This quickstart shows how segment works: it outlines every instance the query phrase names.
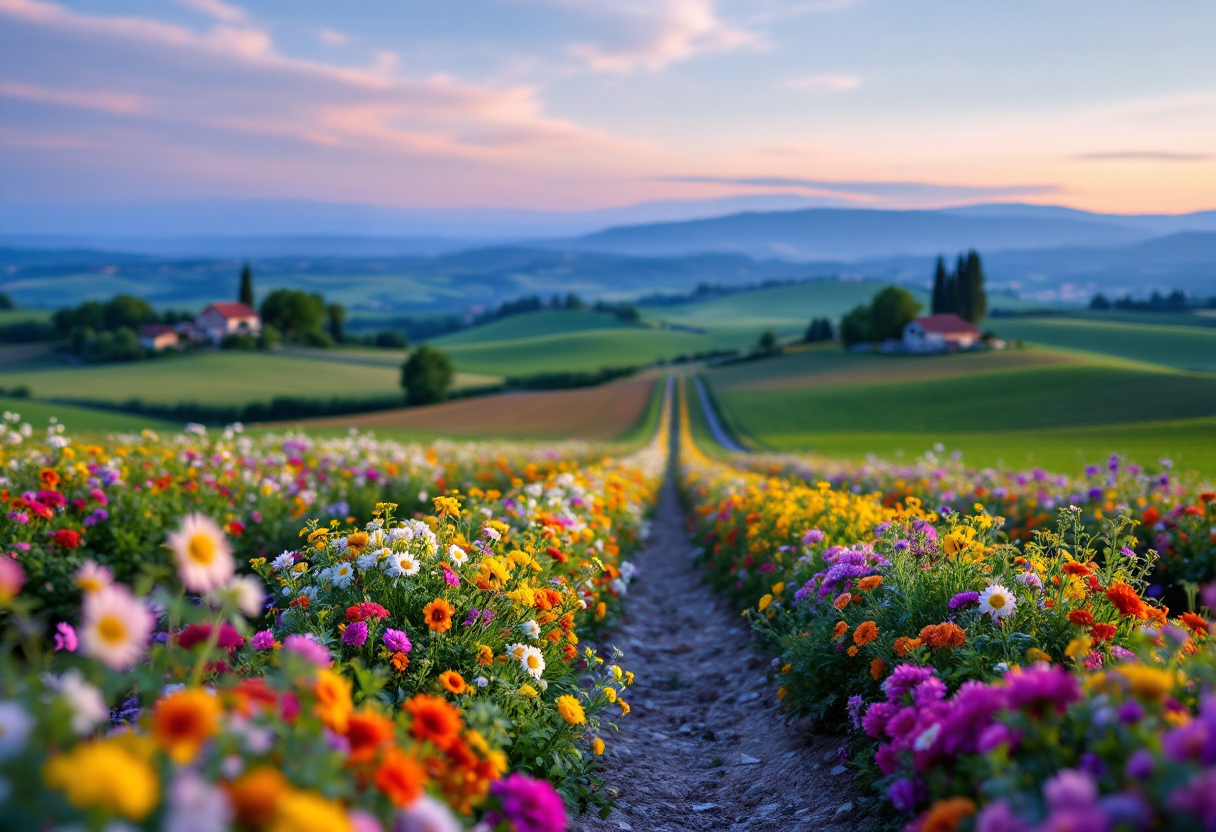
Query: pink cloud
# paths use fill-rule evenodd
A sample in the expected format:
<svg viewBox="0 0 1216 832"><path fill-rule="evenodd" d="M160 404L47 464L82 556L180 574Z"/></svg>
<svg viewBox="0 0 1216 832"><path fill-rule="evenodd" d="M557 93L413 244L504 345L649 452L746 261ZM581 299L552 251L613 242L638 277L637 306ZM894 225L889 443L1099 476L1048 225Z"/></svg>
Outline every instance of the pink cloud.
<svg viewBox="0 0 1216 832"><path fill-rule="evenodd" d="M180 4L191 8L217 20L229 23L236 23L246 21L247 15L244 10L234 5L218 0L177 0Z"/></svg>
<svg viewBox="0 0 1216 832"><path fill-rule="evenodd" d="M76 90L54 89L0 79L0 96L34 101L72 107L96 110L118 114L133 114L141 112L144 108L144 102L141 97L126 93L102 90Z"/></svg>

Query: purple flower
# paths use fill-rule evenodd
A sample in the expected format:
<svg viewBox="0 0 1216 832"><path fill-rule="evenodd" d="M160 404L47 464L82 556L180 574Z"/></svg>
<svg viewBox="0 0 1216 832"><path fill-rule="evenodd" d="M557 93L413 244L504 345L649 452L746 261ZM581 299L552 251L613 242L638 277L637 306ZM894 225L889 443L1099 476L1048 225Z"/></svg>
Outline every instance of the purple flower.
<svg viewBox="0 0 1216 832"><path fill-rule="evenodd" d="M1065 669L1057 664L1049 667L1039 666L1021 669L1007 674L1008 694L1010 707L1020 709L1038 711L1051 707L1062 714L1067 705L1081 698L1081 692L1077 680Z"/></svg>
<svg viewBox="0 0 1216 832"><path fill-rule="evenodd" d="M863 702L861 695L852 695L848 701L848 712L855 728L861 728L861 723L860 714Z"/></svg>
<svg viewBox="0 0 1216 832"><path fill-rule="evenodd" d="M56 632L54 636L54 650L59 651L64 650L68 652L76 652L78 645L77 635L73 627L66 622L61 622L56 625Z"/></svg>
<svg viewBox="0 0 1216 832"><path fill-rule="evenodd" d="M1216 770L1209 769L1195 775L1189 783L1177 789L1169 796L1168 805L1172 810L1184 812L1199 818L1204 827L1208 829L1216 828Z"/></svg>
<svg viewBox="0 0 1216 832"><path fill-rule="evenodd" d="M998 800L989 804L980 812L975 824L975 832L1027 832L1029 826L1016 815L1006 802Z"/></svg>
<svg viewBox="0 0 1216 832"><path fill-rule="evenodd" d="M1073 769L1062 769L1044 785L1043 790L1046 801L1053 810L1072 808L1078 809L1093 805L1097 801L1098 793L1097 786L1093 778L1089 773Z"/></svg>
<svg viewBox="0 0 1216 832"><path fill-rule="evenodd" d="M822 542L825 538L825 534L819 529L811 529L804 533L802 540L804 547Z"/></svg>
<svg viewBox="0 0 1216 832"><path fill-rule="evenodd" d="M916 705L923 708L943 700L947 691L946 685L939 679L934 676L917 685L913 690L913 698Z"/></svg>
<svg viewBox="0 0 1216 832"><path fill-rule="evenodd" d="M894 542L893 546L894 550L898 552L902 552L908 550L910 544L908 540L904 539L899 539Z"/></svg>
<svg viewBox="0 0 1216 832"><path fill-rule="evenodd" d="M1180 763L1190 760L1198 761L1202 755L1208 739L1208 729L1202 722L1193 721L1168 731L1162 735L1162 750L1165 756Z"/></svg>
<svg viewBox="0 0 1216 832"><path fill-rule="evenodd" d="M981 732L976 743L976 751L984 755L1000 747L1005 746L1014 752L1020 740L1020 735L1016 733L1003 722L994 722Z"/></svg>
<svg viewBox="0 0 1216 832"><path fill-rule="evenodd" d="M1133 700L1129 700L1119 707L1115 713L1119 721L1124 724L1133 724L1138 722L1144 718L1145 714L1144 708L1137 702Z"/></svg>
<svg viewBox="0 0 1216 832"><path fill-rule="evenodd" d="M975 591L968 591L954 595L948 603L948 607L952 610L957 610L965 606L979 603L979 593Z"/></svg>
<svg viewBox="0 0 1216 832"><path fill-rule="evenodd" d="M283 646L285 650L296 654L313 664L323 667L329 666L333 661L327 648L319 643L313 636L293 634L288 636L284 639Z"/></svg>
<svg viewBox="0 0 1216 832"><path fill-rule="evenodd" d="M492 794L501 800L501 810L491 813L487 820L492 827L505 820L512 824L518 832L566 832L569 826L563 800L548 782L531 778L519 773L514 773L505 779L494 783L491 787Z"/></svg>
<svg viewBox="0 0 1216 832"><path fill-rule="evenodd" d="M862 728L868 736L877 737L884 729L888 721L898 710L898 706L891 702L875 702L868 707L862 720Z"/></svg>
<svg viewBox="0 0 1216 832"><path fill-rule="evenodd" d="M346 629L342 634L342 643L349 647L362 647L367 641L367 621L355 621L346 625Z"/></svg>
<svg viewBox="0 0 1216 832"><path fill-rule="evenodd" d="M974 681L963 684L950 702L950 709L943 723L941 738L942 749L946 754L972 753L977 750L977 741L991 724L994 714L1005 706L1005 693L1003 688Z"/></svg>
<svg viewBox="0 0 1216 832"><path fill-rule="evenodd" d="M875 763L885 776L889 776L895 772L899 766L898 754L892 745L883 743L877 749L875 755Z"/></svg>
<svg viewBox="0 0 1216 832"><path fill-rule="evenodd" d="M1150 828L1153 814L1151 808L1139 794L1123 793L1105 796L1100 801L1102 813L1111 824L1119 828L1142 829Z"/></svg>
<svg viewBox="0 0 1216 832"><path fill-rule="evenodd" d="M267 629L255 633L252 637L250 643L253 648L259 650L266 650L273 647L275 640L272 631Z"/></svg>
<svg viewBox="0 0 1216 832"><path fill-rule="evenodd" d="M888 790L888 796L895 808L902 812L911 812L919 801L923 799L927 791L921 781L909 779L900 779L892 782Z"/></svg>
<svg viewBox="0 0 1216 832"><path fill-rule="evenodd" d="M469 611L467 616L463 623L463 626L470 626L477 622L480 616L480 610L476 608L471 608Z"/></svg>
<svg viewBox="0 0 1216 832"><path fill-rule="evenodd" d="M412 645L405 631L389 628L384 633L382 637L384 643L389 650L395 652L408 653L412 650Z"/></svg>
<svg viewBox="0 0 1216 832"><path fill-rule="evenodd" d="M1145 748L1139 748L1130 755L1125 767L1125 773L1130 780L1144 780L1152 775L1155 767L1152 754Z"/></svg>
<svg viewBox="0 0 1216 832"><path fill-rule="evenodd" d="M896 667L892 673L883 683L882 687L889 700L898 699L901 695L935 674L934 669L908 664L901 664Z"/></svg>

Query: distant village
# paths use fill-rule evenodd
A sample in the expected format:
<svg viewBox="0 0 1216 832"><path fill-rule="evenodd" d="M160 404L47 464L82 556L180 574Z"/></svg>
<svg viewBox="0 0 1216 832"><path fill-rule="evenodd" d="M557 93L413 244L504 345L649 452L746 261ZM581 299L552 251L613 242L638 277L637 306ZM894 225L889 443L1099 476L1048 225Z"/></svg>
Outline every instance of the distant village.
<svg viewBox="0 0 1216 832"><path fill-rule="evenodd" d="M181 348L187 345L205 345L220 346L226 338L233 336L257 337L262 331L261 315L249 305L239 302L217 302L208 305L194 320L173 324L147 324L138 331L139 342L142 347L155 351Z"/></svg>

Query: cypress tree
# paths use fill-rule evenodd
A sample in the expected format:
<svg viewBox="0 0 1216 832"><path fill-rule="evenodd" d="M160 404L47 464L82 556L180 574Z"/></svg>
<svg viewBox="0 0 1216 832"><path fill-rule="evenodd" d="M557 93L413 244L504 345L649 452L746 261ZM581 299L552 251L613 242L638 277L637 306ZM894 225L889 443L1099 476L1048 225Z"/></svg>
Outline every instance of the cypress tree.
<svg viewBox="0 0 1216 832"><path fill-rule="evenodd" d="M931 309L932 314L939 314L949 311L947 305L948 279L943 258L939 256L936 263L933 288L932 292Z"/></svg>
<svg viewBox="0 0 1216 832"><path fill-rule="evenodd" d="M967 254L966 269L969 303L968 314L965 318L971 323L977 325L986 317L987 308L986 295L984 288L984 279L981 260L978 254L974 249Z"/></svg>
<svg viewBox="0 0 1216 832"><path fill-rule="evenodd" d="M953 307L949 310L964 320L968 320L968 311L970 307L970 296L967 278L967 264L965 258L960 254L957 259L954 273L951 276Z"/></svg>
<svg viewBox="0 0 1216 832"><path fill-rule="evenodd" d="M240 279L240 285L238 301L252 308L254 307L254 295L251 269L248 263L245 263L242 268Z"/></svg>

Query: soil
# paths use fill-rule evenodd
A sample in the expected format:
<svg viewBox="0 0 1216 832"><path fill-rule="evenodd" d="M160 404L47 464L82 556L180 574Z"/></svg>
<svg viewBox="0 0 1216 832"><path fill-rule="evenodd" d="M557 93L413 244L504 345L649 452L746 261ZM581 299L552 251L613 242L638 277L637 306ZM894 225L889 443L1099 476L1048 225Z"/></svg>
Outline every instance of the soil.
<svg viewBox="0 0 1216 832"><path fill-rule="evenodd" d="M606 733L605 778L618 797L618 805L606 820L585 815L575 821L577 832L728 830L802 832L859 827L851 812L852 773L839 764L840 738L816 735L798 722L788 722L778 703L768 661L759 651L739 613L703 582L684 523L678 498L670 478L661 496L647 546L633 560L639 571L627 596L623 620L600 642L618 646L625 654L620 665L636 674L635 686L626 693L632 712L619 721L620 734Z"/></svg>

